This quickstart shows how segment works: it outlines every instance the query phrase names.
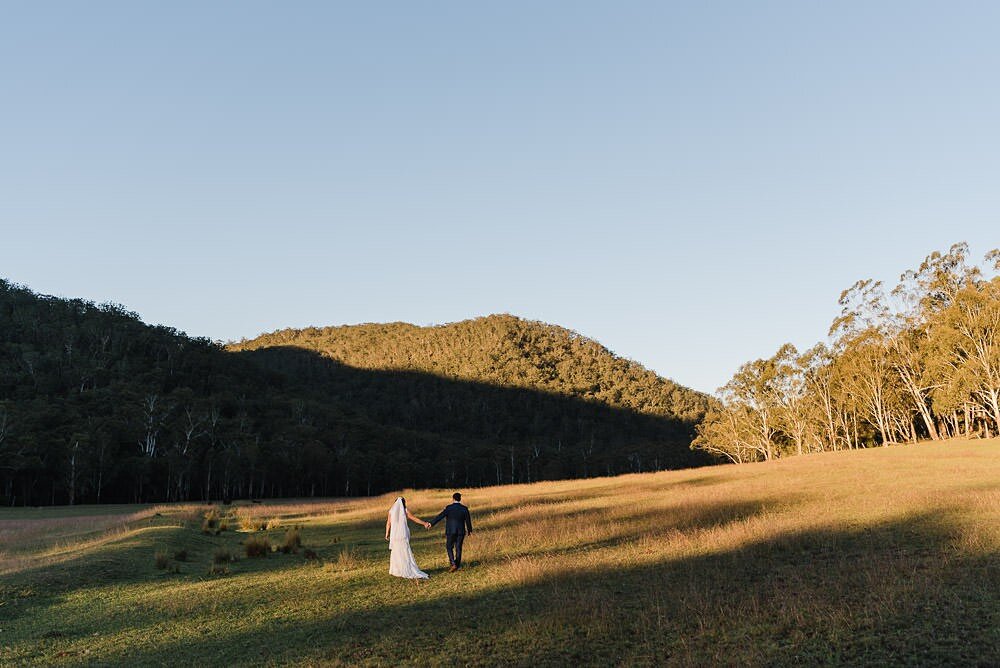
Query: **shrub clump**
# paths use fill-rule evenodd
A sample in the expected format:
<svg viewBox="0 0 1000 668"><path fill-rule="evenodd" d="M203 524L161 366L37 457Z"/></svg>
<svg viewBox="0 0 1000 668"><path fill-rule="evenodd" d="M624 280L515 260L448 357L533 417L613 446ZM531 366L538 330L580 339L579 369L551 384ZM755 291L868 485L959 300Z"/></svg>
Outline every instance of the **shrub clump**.
<svg viewBox="0 0 1000 668"><path fill-rule="evenodd" d="M266 529L268 523L266 519L259 517L251 508L238 508L235 512L235 516L239 526L242 531L261 531Z"/></svg>
<svg viewBox="0 0 1000 668"><path fill-rule="evenodd" d="M169 564L169 557L167 553L163 552L156 552L154 557L155 563L156 568L160 570L165 570Z"/></svg>
<svg viewBox="0 0 1000 668"><path fill-rule="evenodd" d="M179 562L183 562L187 561L188 557L188 553L186 549L180 549L175 551L173 556L174 560Z"/></svg>
<svg viewBox="0 0 1000 668"><path fill-rule="evenodd" d="M302 544L300 533L297 526L286 531L283 541L279 549L286 554L293 553L297 553Z"/></svg>
<svg viewBox="0 0 1000 668"><path fill-rule="evenodd" d="M247 557L266 557L271 550L271 545L266 537L261 537L251 536L245 541L244 546Z"/></svg>
<svg viewBox="0 0 1000 668"><path fill-rule="evenodd" d="M221 516L218 509L214 506L204 513L204 518L202 524L202 532L206 534L212 534L217 535L220 531L219 527L221 520Z"/></svg>
<svg viewBox="0 0 1000 668"><path fill-rule="evenodd" d="M217 548L213 554L213 563L217 565L231 562L234 560L231 552L225 548Z"/></svg>
<svg viewBox="0 0 1000 668"><path fill-rule="evenodd" d="M178 517L184 524L186 526L197 528L204 520L204 509L200 507L195 507L191 508L185 508L178 513Z"/></svg>
<svg viewBox="0 0 1000 668"><path fill-rule="evenodd" d="M350 545L346 545L339 553L335 562L334 568L341 571L348 570L352 570L358 568L362 565L362 561L356 549Z"/></svg>
<svg viewBox="0 0 1000 668"><path fill-rule="evenodd" d="M210 576L223 576L229 574L229 570L228 566L221 564L214 564L209 567L208 574Z"/></svg>

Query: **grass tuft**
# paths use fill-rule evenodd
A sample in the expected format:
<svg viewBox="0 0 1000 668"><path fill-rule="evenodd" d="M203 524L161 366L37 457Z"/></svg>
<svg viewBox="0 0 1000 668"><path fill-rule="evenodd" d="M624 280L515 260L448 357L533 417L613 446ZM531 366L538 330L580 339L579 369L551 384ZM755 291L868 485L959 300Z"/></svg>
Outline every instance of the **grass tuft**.
<svg viewBox="0 0 1000 668"><path fill-rule="evenodd" d="M260 508L252 506L248 507L244 506L235 509L234 514L235 519L241 531L250 532L262 531L267 529L268 521L266 518L262 517Z"/></svg>
<svg viewBox="0 0 1000 668"><path fill-rule="evenodd" d="M213 554L213 564L225 564L234 561L233 555L229 549L220 547L215 550Z"/></svg>
<svg viewBox="0 0 1000 668"><path fill-rule="evenodd" d="M271 550L271 545L269 541L266 537L250 536L245 540L244 545L245 552L247 557L266 557Z"/></svg>
<svg viewBox="0 0 1000 668"><path fill-rule="evenodd" d="M336 558L333 562L333 569L340 571L354 570L360 568L363 563L357 548L351 545L345 545L339 552Z"/></svg>
<svg viewBox="0 0 1000 668"><path fill-rule="evenodd" d="M296 553L301 548L302 544L299 528L298 527L294 527L287 530L282 543L280 546L280 551L285 554Z"/></svg>
<svg viewBox="0 0 1000 668"><path fill-rule="evenodd" d="M156 552L155 555L154 560L156 568L160 570L165 570L169 564L169 557L167 553L163 552Z"/></svg>

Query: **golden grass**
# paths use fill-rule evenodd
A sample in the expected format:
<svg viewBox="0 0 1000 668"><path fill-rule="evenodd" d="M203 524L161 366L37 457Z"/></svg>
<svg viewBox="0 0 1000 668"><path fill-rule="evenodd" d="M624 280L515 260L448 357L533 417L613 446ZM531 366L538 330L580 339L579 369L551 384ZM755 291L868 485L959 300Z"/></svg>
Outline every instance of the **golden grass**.
<svg viewBox="0 0 1000 668"><path fill-rule="evenodd" d="M82 552L115 542L142 528L155 525L183 526L193 514L201 514L203 507L190 504L150 506L131 513L84 515L73 514L66 517L45 517L34 519L5 519L0 511L0 545L5 546L0 553L0 575L46 564L54 564L74 557Z"/></svg>
<svg viewBox="0 0 1000 668"><path fill-rule="evenodd" d="M1000 440L917 445L813 455L767 463L463 491L476 528L465 545L466 570L447 575L441 532L412 527L414 553L431 580L418 587L387 576L388 554L382 536L386 513L397 493L369 499L272 502L233 507L235 517L299 527L304 543L318 554L323 567L294 554L241 560L213 577L206 576L214 549L237 550L246 536L205 536L179 519L205 507L169 506L105 520L70 518L59 526L59 543L77 547L76 559L55 560L51 543L31 525L6 526L0 512L0 530L29 532L41 549L7 572L27 588L74 580L84 563L122 563L90 587L72 586L10 622L0 663L45 663L56 651L84 652L91 662L149 664L173 661L211 665L252 663L250 647L269 663L422 664L448 661L448 643L466 642L468 663L602 664L615 663L951 663L1000 661L1000 639L991 647L987 627L997 616L996 582L1000 549ZM412 513L429 519L450 501L451 490L403 490ZM81 631L62 640L39 640L33 626L51 619L76 619ZM178 574L155 571L153 553L180 545L192 555ZM431 633L439 640L406 654L406 637ZM104 600L100 618L87 607ZM74 538L71 521L78 521L81 534ZM283 527L269 538L281 542Z"/></svg>

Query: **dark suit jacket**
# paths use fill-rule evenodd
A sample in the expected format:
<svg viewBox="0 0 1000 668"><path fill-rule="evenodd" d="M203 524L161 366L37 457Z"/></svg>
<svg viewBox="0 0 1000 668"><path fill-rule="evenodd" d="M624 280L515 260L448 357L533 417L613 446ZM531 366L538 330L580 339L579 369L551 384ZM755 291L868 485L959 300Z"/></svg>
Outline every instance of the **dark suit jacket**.
<svg viewBox="0 0 1000 668"><path fill-rule="evenodd" d="M467 532L471 534L473 530L471 522L471 516L467 507L460 503L456 502L445 507L441 513L430 522L432 526L441 520L446 518L446 535L463 535Z"/></svg>

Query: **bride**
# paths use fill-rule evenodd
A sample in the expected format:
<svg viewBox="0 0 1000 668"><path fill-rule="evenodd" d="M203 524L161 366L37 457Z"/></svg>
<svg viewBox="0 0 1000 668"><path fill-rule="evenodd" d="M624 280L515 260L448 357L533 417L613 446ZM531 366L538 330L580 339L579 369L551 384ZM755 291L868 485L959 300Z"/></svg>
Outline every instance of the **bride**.
<svg viewBox="0 0 1000 668"><path fill-rule="evenodd" d="M408 511L403 497L398 497L389 511L387 520L385 537L389 542L389 546L391 551L389 573L394 576L412 579L427 579L429 576L418 568L409 544L410 533L407 518L430 529L430 524L414 516Z"/></svg>

